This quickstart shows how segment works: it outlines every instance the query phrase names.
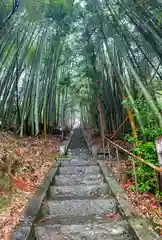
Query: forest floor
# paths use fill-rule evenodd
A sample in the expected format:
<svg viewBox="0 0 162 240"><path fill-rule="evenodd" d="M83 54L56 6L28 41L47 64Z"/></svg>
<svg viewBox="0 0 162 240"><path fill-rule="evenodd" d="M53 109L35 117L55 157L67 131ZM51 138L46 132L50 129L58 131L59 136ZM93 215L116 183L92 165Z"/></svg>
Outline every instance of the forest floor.
<svg viewBox="0 0 162 240"><path fill-rule="evenodd" d="M48 136L45 141L43 137L41 138L32 137L20 138L16 138L12 133L2 132L0 135L0 240L8 240L10 233L12 229L18 222L20 216L26 205L29 198L35 193L36 187L42 183L46 172L47 172L53 163L53 159L57 156L59 149L60 141L60 137Z"/></svg>

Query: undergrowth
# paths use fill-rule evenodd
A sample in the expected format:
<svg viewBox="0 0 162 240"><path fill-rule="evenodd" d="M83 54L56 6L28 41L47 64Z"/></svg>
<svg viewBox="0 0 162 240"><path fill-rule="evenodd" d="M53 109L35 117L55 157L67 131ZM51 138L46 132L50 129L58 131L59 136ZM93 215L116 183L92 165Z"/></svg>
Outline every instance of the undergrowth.
<svg viewBox="0 0 162 240"><path fill-rule="evenodd" d="M161 193L159 189L158 176L158 172L146 164L142 162L137 159L135 159L135 173L134 170L128 171L131 175L133 180L136 173L137 183L137 190L135 185L136 185L134 180L132 185L131 183L130 189L134 191L137 191L143 195L146 194L151 198L151 194L155 196L155 200L156 199L154 204L150 206L149 211L153 226L154 230L159 234L162 235L161 207L160 207L162 200L162 191ZM134 154L142 158L149 163L153 164L155 166L159 166L159 163L158 158L156 152L155 138L160 135L161 135L161 129L157 128L158 129L154 128L149 129L145 128L143 132L139 135L141 140L136 140L131 137L127 135L126 138L129 142L133 143L134 146L131 151ZM131 160L132 160L130 156L129 158ZM153 213L150 212L153 211Z"/></svg>
<svg viewBox="0 0 162 240"><path fill-rule="evenodd" d="M159 125L158 121L157 120L157 116L153 114L152 113L147 101L142 97L132 103L128 102L129 105L130 103L131 108L135 110L134 114L136 121L137 133L138 137L139 138L135 139L129 135L125 137L127 141L133 143L134 147L131 151L136 155L142 158L149 163L153 164L155 166L159 166L159 163L158 158L156 153L155 138L162 135L162 129ZM148 192L159 195L159 189L157 177L158 176L158 172L149 166L142 162L136 159L135 160L135 164L136 168L135 172L137 177L138 185L138 190L141 192ZM133 171L131 173L133 176ZM157 103L157 107L159 107L158 105Z"/></svg>
<svg viewBox="0 0 162 240"><path fill-rule="evenodd" d="M137 177L138 185L138 190L141 192L150 192L159 195L159 191L157 177L157 171L152 168L144 163L136 159L135 162L135 166L136 168L135 173ZM152 141L147 141L147 142L136 140L136 141L132 138L127 136L127 140L130 142L136 143L134 144L136 145L132 148L131 152L137 156L141 157L142 158L149 163L153 164L155 166L159 166L159 163L157 158L156 151L155 143ZM133 176L134 175L134 171L132 169L130 172L132 175ZM132 186L132 189L134 189L134 186Z"/></svg>

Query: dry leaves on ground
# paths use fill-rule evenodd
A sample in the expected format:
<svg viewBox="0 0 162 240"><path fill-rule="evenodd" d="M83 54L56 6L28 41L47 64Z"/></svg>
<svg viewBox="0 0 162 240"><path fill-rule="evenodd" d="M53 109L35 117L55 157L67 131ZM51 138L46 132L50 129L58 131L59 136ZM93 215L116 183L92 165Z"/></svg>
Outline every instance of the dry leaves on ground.
<svg viewBox="0 0 162 240"><path fill-rule="evenodd" d="M10 231L18 222L21 214L23 210L27 203L28 199L32 196L35 191L36 187L42 183L44 178L45 173L47 172L52 164L53 157L57 153L59 149L60 139L53 136L48 136L47 140L41 139L34 137L28 137L20 139L11 134L7 133L0 133L0 170L1 174L9 169L5 169L8 165L9 161L11 166L11 174L14 178L14 182L12 178L13 185L9 192L8 188L3 189L4 184L0 184L0 240L8 240ZM8 202L7 206L2 207L1 200L6 198ZM18 180L23 180L26 186L21 186L22 182Z"/></svg>

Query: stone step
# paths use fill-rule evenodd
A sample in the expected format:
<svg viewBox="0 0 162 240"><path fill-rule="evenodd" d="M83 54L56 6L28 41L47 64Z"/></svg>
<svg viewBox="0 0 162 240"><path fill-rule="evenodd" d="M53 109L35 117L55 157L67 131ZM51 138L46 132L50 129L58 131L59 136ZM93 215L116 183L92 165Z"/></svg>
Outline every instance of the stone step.
<svg viewBox="0 0 162 240"><path fill-rule="evenodd" d="M75 158L66 160L62 159L60 160L61 166L61 167L70 166L68 165L75 166L92 166L97 165L97 162L95 161L82 160L76 159L78 158Z"/></svg>
<svg viewBox="0 0 162 240"><path fill-rule="evenodd" d="M95 196L99 196L102 194L107 194L109 190L108 184L104 183L102 183L98 185L82 185L64 186L58 186L60 187L52 186L50 187L49 196L50 199L55 199L58 197L65 197L63 198L70 197L74 197L74 198L78 197Z"/></svg>
<svg viewBox="0 0 162 240"><path fill-rule="evenodd" d="M102 182L103 176L102 178L101 174L87 174L83 176L79 176L75 174L71 174L73 175L56 175L54 181L53 179L53 184L54 182L55 186L63 186L70 185L68 186L80 184L92 185L95 184L93 185L100 184Z"/></svg>
<svg viewBox="0 0 162 240"><path fill-rule="evenodd" d="M68 152L69 152L71 156L82 156L80 155L86 156L90 156L89 151L88 149L83 149L78 148L71 150L69 148Z"/></svg>
<svg viewBox="0 0 162 240"><path fill-rule="evenodd" d="M36 240L89 240L130 240L132 239L129 234L128 226L126 221L116 221L118 220L107 223L101 223L103 224L94 223L85 224L71 225L52 225L39 226L35 227L35 230Z"/></svg>
<svg viewBox="0 0 162 240"><path fill-rule="evenodd" d="M78 154L70 152L68 153L72 160L74 158L80 160L80 161L83 160L89 161L87 160L92 157L88 156L90 155L85 154L85 155L81 153L82 154Z"/></svg>
<svg viewBox="0 0 162 240"><path fill-rule="evenodd" d="M122 217L119 213L115 212L116 213L110 213L94 214L90 214L86 216L73 216L64 218L66 217L62 216L64 217L56 217L52 215L47 215L41 218L37 223L38 224L56 224L67 225L84 224L97 222L98 223L109 222L116 219L121 220L122 218Z"/></svg>
<svg viewBox="0 0 162 240"><path fill-rule="evenodd" d="M98 166L79 166L81 167L75 166L68 166L64 167L60 167L59 169L59 173L62 174L77 174L79 177L79 175L92 174L96 174L100 173L100 167Z"/></svg>
<svg viewBox="0 0 162 240"><path fill-rule="evenodd" d="M77 143L70 143L69 147L68 148L68 152L69 150L72 151L79 147L82 151L82 149L85 150L83 149L87 150L87 144L84 142L78 141L80 142L76 142L76 140L72 139L74 140L72 141Z"/></svg>
<svg viewBox="0 0 162 240"><path fill-rule="evenodd" d="M86 200L88 199L81 200L75 199L77 200L66 200L58 201L60 200L54 201L44 201L42 208L42 214L44 214L44 216L48 215L52 215L56 217L65 217L86 216L90 214L95 215L104 213L117 212L117 203L115 199L111 198L106 198L108 199L104 199Z"/></svg>

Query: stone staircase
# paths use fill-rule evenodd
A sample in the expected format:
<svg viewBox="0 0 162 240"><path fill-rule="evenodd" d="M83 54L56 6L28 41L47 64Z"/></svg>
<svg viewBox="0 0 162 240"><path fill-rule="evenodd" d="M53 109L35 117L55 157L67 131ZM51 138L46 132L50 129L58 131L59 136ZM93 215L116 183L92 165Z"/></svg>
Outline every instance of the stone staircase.
<svg viewBox="0 0 162 240"><path fill-rule="evenodd" d="M88 149L88 145L86 141L85 140L84 135L82 129L78 128L80 129L74 129L69 143L68 148L69 149L73 151L76 151L76 149L82 149L86 150Z"/></svg>
<svg viewBox="0 0 162 240"><path fill-rule="evenodd" d="M125 192L116 181L111 170L107 167L107 163L103 161L96 161L91 155L81 129L75 129L68 146L68 153L69 157L64 158L60 158L58 162L53 165L47 174L42 185L37 190L34 196L30 199L24 212L20 219L19 223L15 230L11 239L14 240L161 240L152 229L149 223L146 219L139 217L134 211L127 200Z"/></svg>
<svg viewBox="0 0 162 240"><path fill-rule="evenodd" d="M99 166L96 161L89 156L85 144L82 149L76 149L72 146L70 158L64 158L60 159L60 166L57 174L54 179L47 195L47 199L43 202L42 210L43 218L35 226L35 239L40 240L122 240L135 239L130 236L127 223L119 214L117 202L113 197L109 195L109 188L108 184L104 182Z"/></svg>

